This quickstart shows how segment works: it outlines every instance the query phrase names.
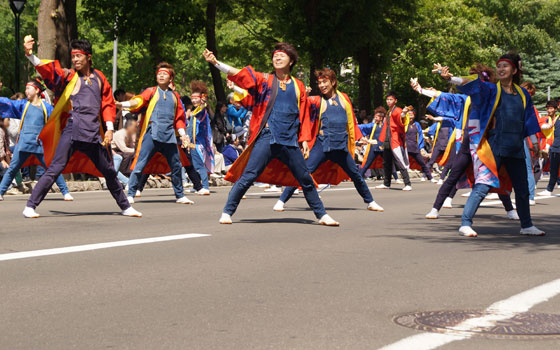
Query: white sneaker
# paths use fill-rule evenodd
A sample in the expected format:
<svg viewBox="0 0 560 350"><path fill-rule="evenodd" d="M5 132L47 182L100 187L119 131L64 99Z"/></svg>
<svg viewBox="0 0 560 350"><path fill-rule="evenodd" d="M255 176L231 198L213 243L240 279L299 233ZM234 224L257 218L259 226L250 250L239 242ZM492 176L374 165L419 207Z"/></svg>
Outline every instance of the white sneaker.
<svg viewBox="0 0 560 350"><path fill-rule="evenodd" d="M327 226L337 226L341 225L327 214L324 214L319 221L319 224Z"/></svg>
<svg viewBox="0 0 560 350"><path fill-rule="evenodd" d="M3 197L4 196L0 195L0 201L3 201Z"/></svg>
<svg viewBox="0 0 560 350"><path fill-rule="evenodd" d="M477 237L477 235L476 231L473 230L471 226L461 226L459 229L459 233L461 236L470 237Z"/></svg>
<svg viewBox="0 0 560 350"><path fill-rule="evenodd" d="M299 189L296 189L293 194L294 195L299 195L300 193Z"/></svg>
<svg viewBox="0 0 560 350"><path fill-rule="evenodd" d="M232 224L232 220L230 215L226 213L222 213L221 217L219 221L220 224Z"/></svg>
<svg viewBox="0 0 560 350"><path fill-rule="evenodd" d="M443 208L447 208L449 209L453 208L452 203L453 198L449 197L447 197L444 202L442 206Z"/></svg>
<svg viewBox="0 0 560 350"><path fill-rule="evenodd" d="M385 184L381 184L376 186L375 185L375 189L389 189L390 187L383 185Z"/></svg>
<svg viewBox="0 0 560 350"><path fill-rule="evenodd" d="M470 191L461 195L463 197L470 197L472 191Z"/></svg>
<svg viewBox="0 0 560 350"><path fill-rule="evenodd" d="M507 218L510 220L519 220L519 218L518 214L516 210L509 210L511 211L507 211Z"/></svg>
<svg viewBox="0 0 560 350"><path fill-rule="evenodd" d="M432 178L431 181L433 183L438 183L438 180L434 178Z"/></svg>
<svg viewBox="0 0 560 350"><path fill-rule="evenodd" d="M422 176L420 179L421 182L423 182L427 181L426 177Z"/></svg>
<svg viewBox="0 0 560 350"><path fill-rule="evenodd" d="M281 188L275 185L272 185L271 187L264 190L264 192L271 193L279 193L281 192Z"/></svg>
<svg viewBox="0 0 560 350"><path fill-rule="evenodd" d="M137 190L135 196L136 197L141 197L142 196L142 192Z"/></svg>
<svg viewBox="0 0 560 350"><path fill-rule="evenodd" d="M499 197L497 193L489 193L485 198L485 200L495 200L499 199Z"/></svg>
<svg viewBox="0 0 560 350"><path fill-rule="evenodd" d="M202 189L197 192L196 191L197 195L205 196L209 196L210 195L210 191L207 189L206 188L202 188Z"/></svg>
<svg viewBox="0 0 560 350"><path fill-rule="evenodd" d="M384 208L382 207L374 201L373 201L369 203L367 209L371 211L375 211L382 212L384 211Z"/></svg>
<svg viewBox="0 0 560 350"><path fill-rule="evenodd" d="M284 202L283 202L280 200L278 200L274 206L272 211L281 212L285 211L284 206Z"/></svg>
<svg viewBox="0 0 560 350"><path fill-rule="evenodd" d="M134 217L138 217L138 218L142 217L142 213L136 210L135 210L132 206L122 211L121 213L123 216Z"/></svg>
<svg viewBox="0 0 560 350"><path fill-rule="evenodd" d="M560 189L560 184L559 185L558 183L557 188Z"/></svg>
<svg viewBox="0 0 560 350"><path fill-rule="evenodd" d="M185 195L184 197L182 197L176 200L176 203L181 204L190 204L188 205L194 204L194 202L186 197Z"/></svg>
<svg viewBox="0 0 560 350"><path fill-rule="evenodd" d="M529 200L530 207L531 206L532 206L536 205L536 201L534 200Z"/></svg>
<svg viewBox="0 0 560 350"><path fill-rule="evenodd" d="M135 202L133 197L129 196L127 196L127 201L128 199L129 204L134 204Z"/></svg>
<svg viewBox="0 0 560 350"><path fill-rule="evenodd" d="M397 179L396 182L398 184L404 184L404 181L401 179Z"/></svg>
<svg viewBox="0 0 560 350"><path fill-rule="evenodd" d="M441 179L440 179L437 181L437 185L441 185L445 182Z"/></svg>
<svg viewBox="0 0 560 350"><path fill-rule="evenodd" d="M263 188L269 188L270 186L269 184L259 183L255 184L256 187Z"/></svg>
<svg viewBox="0 0 560 350"><path fill-rule="evenodd" d="M537 236L541 236L545 235L545 232L539 229L534 226L532 226L528 228L521 228L520 233L522 235Z"/></svg>
<svg viewBox="0 0 560 350"><path fill-rule="evenodd" d="M63 196L64 201L72 201L75 199L68 193Z"/></svg>
<svg viewBox="0 0 560 350"><path fill-rule="evenodd" d="M552 196L552 192L547 190L543 190L545 191L542 191L536 194L539 196Z"/></svg>
<svg viewBox="0 0 560 350"><path fill-rule="evenodd" d="M23 212L24 217L29 218L39 218L40 216L33 208L29 207L25 207L24 211Z"/></svg>
<svg viewBox="0 0 560 350"><path fill-rule="evenodd" d="M427 219L438 219L439 217L439 211L437 210L438 209L432 208L430 212L424 217Z"/></svg>
<svg viewBox="0 0 560 350"><path fill-rule="evenodd" d="M406 191L411 191L412 189L413 188L409 185L406 186L401 190Z"/></svg>

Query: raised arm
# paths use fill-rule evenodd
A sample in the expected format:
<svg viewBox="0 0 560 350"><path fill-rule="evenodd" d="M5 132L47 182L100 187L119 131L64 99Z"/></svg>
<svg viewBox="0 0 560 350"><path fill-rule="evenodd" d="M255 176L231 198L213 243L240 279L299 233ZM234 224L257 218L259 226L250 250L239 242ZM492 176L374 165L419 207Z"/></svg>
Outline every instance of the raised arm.
<svg viewBox="0 0 560 350"><path fill-rule="evenodd" d="M21 119L23 112L24 108L28 101L24 99L22 100L13 100L4 97L0 97L0 117L5 118L17 119Z"/></svg>
<svg viewBox="0 0 560 350"><path fill-rule="evenodd" d="M217 60L215 56L211 50L205 49L203 53L203 55L206 61L213 65L218 69L228 75L233 75L237 74L240 70L241 69L234 68L228 65Z"/></svg>

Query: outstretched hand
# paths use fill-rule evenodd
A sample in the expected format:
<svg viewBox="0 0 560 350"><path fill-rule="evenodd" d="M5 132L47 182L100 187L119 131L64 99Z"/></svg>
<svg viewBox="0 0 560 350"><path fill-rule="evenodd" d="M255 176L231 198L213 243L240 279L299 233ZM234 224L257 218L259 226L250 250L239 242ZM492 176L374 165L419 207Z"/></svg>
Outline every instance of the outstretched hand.
<svg viewBox="0 0 560 350"><path fill-rule="evenodd" d="M410 81L411 86L413 89L415 91L419 93L420 93L422 88L418 82L418 78L411 78Z"/></svg>
<svg viewBox="0 0 560 350"><path fill-rule="evenodd" d="M453 76L450 72L448 66L442 66L441 64L437 63L436 62L433 66L432 74L433 73L435 73L440 75L443 79L450 80Z"/></svg>
<svg viewBox="0 0 560 350"><path fill-rule="evenodd" d="M30 35L26 35L24 38L24 44L25 55L28 56L32 55L33 51L33 48L35 43L35 39Z"/></svg>
<svg viewBox="0 0 560 350"><path fill-rule="evenodd" d="M203 55L206 61L214 65L218 64L217 63L217 60L215 56L212 51L211 51L206 48L203 53Z"/></svg>

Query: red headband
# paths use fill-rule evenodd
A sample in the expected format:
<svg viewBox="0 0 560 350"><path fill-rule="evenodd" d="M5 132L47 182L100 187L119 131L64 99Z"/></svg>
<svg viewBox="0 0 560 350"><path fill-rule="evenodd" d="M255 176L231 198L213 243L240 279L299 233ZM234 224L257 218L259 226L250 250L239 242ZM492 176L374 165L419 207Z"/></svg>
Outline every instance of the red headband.
<svg viewBox="0 0 560 350"><path fill-rule="evenodd" d="M289 56L287 52L284 50L276 50L274 51L272 56L273 56L277 53L283 53Z"/></svg>
<svg viewBox="0 0 560 350"><path fill-rule="evenodd" d="M322 80L326 79L330 81L331 79L329 77L325 76L321 76L316 79L318 80Z"/></svg>
<svg viewBox="0 0 560 350"><path fill-rule="evenodd" d="M165 68L161 68L157 70L156 75L158 75L161 71L162 73L162 71L167 73L168 75L172 76L172 75L169 69Z"/></svg>
<svg viewBox="0 0 560 350"><path fill-rule="evenodd" d="M503 58L499 60L496 63L497 66L500 62L505 62L509 63L512 67L517 68L517 65L513 64L515 63L509 59L505 58Z"/></svg>
<svg viewBox="0 0 560 350"><path fill-rule="evenodd" d="M83 51L79 50L73 50L72 49L71 54L82 54L86 56L91 55Z"/></svg>
<svg viewBox="0 0 560 350"><path fill-rule="evenodd" d="M39 91L40 91L40 88L35 85L36 84L29 83L25 85L27 86L25 87L30 86L32 86L33 87Z"/></svg>

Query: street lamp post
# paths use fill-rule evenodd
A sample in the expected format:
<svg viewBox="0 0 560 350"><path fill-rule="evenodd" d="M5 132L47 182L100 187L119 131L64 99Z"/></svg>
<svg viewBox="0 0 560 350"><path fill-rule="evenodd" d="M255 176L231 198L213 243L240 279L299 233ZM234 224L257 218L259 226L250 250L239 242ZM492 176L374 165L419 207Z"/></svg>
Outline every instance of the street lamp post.
<svg viewBox="0 0 560 350"><path fill-rule="evenodd" d="M15 68L14 66L15 72L15 91L19 93L20 73L20 61L19 57L20 49L20 16L24 9L27 0L10 0L10 7L14 14L15 18Z"/></svg>

